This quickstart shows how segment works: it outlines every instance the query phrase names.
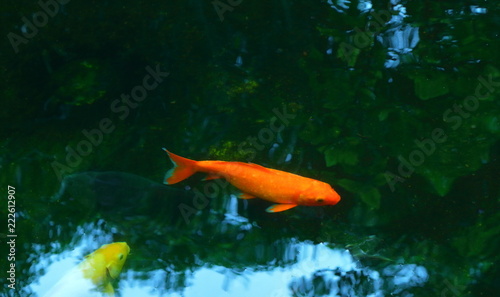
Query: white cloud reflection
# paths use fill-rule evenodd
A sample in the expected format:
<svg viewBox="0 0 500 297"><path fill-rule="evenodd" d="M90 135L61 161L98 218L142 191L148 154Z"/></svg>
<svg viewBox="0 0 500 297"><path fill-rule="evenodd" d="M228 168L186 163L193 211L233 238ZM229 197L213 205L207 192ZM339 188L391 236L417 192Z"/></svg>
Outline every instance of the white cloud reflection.
<svg viewBox="0 0 500 297"><path fill-rule="evenodd" d="M171 290L166 292L164 288L173 288L177 277L174 272L169 272L165 270L155 270L148 273L148 277L144 280L144 274L134 271L129 267L134 265L129 263L120 277L119 290L122 297L152 296L193 297L203 296L207 297L214 296L220 297L229 296L249 297L260 296L292 296L291 290L316 290L305 284L313 284L307 279L322 277L328 286L329 296L360 296L355 286L342 286L341 277L347 277L351 280L361 273L364 277L369 279L372 286L365 296L374 297L383 296L390 292L384 292L383 285L387 281L385 288L390 288L393 293L398 293L405 289L423 285L428 279L427 271L424 267L413 264L393 265L386 267L381 273L366 267L362 267L347 250L333 249L323 244L295 241L289 244L289 256L297 259L297 263L283 267L270 265L266 267L250 268L235 272L232 268L214 265L205 265L193 271L187 271L186 275L190 276L186 286L182 292ZM51 262L45 269L47 273L41 277L38 283L32 285L31 289L40 294L46 292L63 274L74 266L86 244L82 241L80 246L72 251L68 251L56 256L52 255L50 261L41 258L38 265ZM59 259L54 262L54 256ZM127 261L133 261L132 257Z"/></svg>

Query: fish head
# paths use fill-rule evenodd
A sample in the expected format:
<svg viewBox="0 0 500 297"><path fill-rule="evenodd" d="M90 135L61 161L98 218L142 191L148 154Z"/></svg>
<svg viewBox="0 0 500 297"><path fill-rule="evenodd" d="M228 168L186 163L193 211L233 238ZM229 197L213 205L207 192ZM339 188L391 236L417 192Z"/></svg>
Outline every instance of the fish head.
<svg viewBox="0 0 500 297"><path fill-rule="evenodd" d="M116 279L119 275L126 261L127 257L130 252L129 246L124 242L117 242L105 245L104 245L99 249L95 252L99 252L102 256L107 272L107 273L111 278Z"/></svg>
<svg viewBox="0 0 500 297"><path fill-rule="evenodd" d="M322 182L318 181L314 181L310 188L302 193L299 200L301 204L309 206L335 205L341 200L340 196L329 184Z"/></svg>
<svg viewBox="0 0 500 297"><path fill-rule="evenodd" d="M80 263L79 266L83 274L83 277L89 279L97 286L105 288L109 282L111 278L114 279L118 277L130 251L129 246L124 242L118 242L114 243L108 244L102 246L89 255L85 256L85 260Z"/></svg>

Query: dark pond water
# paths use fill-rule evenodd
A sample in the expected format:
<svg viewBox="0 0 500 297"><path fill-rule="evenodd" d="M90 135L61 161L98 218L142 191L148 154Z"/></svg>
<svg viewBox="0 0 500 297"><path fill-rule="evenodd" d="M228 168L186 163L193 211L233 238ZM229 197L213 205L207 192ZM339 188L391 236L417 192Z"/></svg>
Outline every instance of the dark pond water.
<svg viewBox="0 0 500 297"><path fill-rule="evenodd" d="M2 99L0 139L1 195L0 253L2 296L42 296L62 278L61 296L103 296L103 286L89 291L68 275L86 256L105 244L126 241L131 251L118 278L110 279L110 270L102 275L114 288L116 296L294 296L498 296L500 240L500 65L500 5L495 1L174 1L20 1L0 3L2 39L1 44ZM162 147L189 159L248 162L328 182L343 198L334 206L300 206L278 213L265 212L272 203L261 199L238 199L239 190L222 179L206 180L202 172L174 185L163 184L165 174L173 166Z"/></svg>

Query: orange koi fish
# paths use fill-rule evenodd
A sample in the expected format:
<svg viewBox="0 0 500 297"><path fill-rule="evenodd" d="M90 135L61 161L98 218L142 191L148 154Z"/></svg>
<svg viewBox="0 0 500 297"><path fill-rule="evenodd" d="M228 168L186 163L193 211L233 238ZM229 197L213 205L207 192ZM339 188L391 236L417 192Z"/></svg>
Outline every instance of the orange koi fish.
<svg viewBox="0 0 500 297"><path fill-rule="evenodd" d="M265 210L268 212L279 212L287 210L299 205L312 206L335 205L340 201L340 195L328 184L320 181L290 173L264 167L256 164L239 162L213 161L196 161L181 157L170 152L164 148L174 165L166 174L164 183L168 185L177 183L189 177L197 172L203 172L208 174L206 180L221 178L225 179L242 192L238 197L242 199L251 199L256 197L276 203Z"/></svg>

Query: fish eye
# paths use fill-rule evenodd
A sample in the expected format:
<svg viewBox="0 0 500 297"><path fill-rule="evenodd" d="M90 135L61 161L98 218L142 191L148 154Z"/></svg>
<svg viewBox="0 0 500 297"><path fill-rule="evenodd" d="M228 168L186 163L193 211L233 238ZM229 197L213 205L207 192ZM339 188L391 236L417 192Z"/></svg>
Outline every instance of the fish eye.
<svg viewBox="0 0 500 297"><path fill-rule="evenodd" d="M122 260L124 256L122 255L124 254L120 254L119 256L119 260Z"/></svg>
<svg viewBox="0 0 500 297"><path fill-rule="evenodd" d="M323 203L324 202L324 198L316 198L316 202L321 203Z"/></svg>

